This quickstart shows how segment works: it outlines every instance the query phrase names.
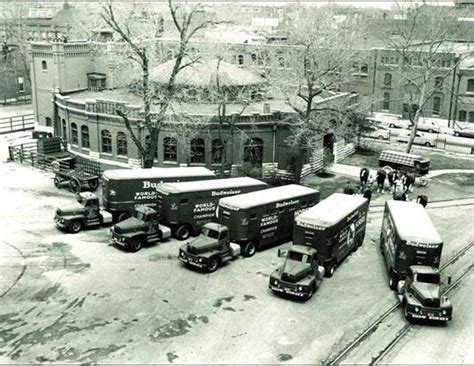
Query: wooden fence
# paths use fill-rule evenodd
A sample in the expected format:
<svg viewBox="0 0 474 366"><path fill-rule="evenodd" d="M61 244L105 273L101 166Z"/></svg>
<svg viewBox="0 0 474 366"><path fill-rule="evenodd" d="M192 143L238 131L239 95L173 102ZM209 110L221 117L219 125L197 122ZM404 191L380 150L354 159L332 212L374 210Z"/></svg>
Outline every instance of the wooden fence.
<svg viewBox="0 0 474 366"><path fill-rule="evenodd" d="M7 117L0 118L0 134L4 134L19 131L30 130L34 128L34 114L25 114L27 115L22 115Z"/></svg>

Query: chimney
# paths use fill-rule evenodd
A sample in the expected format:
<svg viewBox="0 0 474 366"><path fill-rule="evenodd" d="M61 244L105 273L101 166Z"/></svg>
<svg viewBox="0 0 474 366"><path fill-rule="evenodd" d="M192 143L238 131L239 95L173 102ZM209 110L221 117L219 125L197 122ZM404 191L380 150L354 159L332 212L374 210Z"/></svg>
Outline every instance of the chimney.
<svg viewBox="0 0 474 366"><path fill-rule="evenodd" d="M269 114L270 112L270 104L266 102L263 105L263 113L265 114Z"/></svg>

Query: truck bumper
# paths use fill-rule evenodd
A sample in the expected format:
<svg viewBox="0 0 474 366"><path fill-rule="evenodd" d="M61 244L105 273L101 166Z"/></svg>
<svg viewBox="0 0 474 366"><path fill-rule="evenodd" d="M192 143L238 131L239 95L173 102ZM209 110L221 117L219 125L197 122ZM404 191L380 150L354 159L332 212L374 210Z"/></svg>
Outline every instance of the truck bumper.
<svg viewBox="0 0 474 366"><path fill-rule="evenodd" d="M189 265L202 269L207 268L207 266L206 264L201 262L201 263L196 259L186 257L178 256L178 259L182 262Z"/></svg>
<svg viewBox="0 0 474 366"><path fill-rule="evenodd" d="M439 315L428 313L425 314L410 312L409 315L411 318L416 319L424 320L437 321L447 321L451 320L452 317L451 316L447 316Z"/></svg>
<svg viewBox="0 0 474 366"><path fill-rule="evenodd" d="M295 291L295 290L284 287L283 287L272 285L270 283L269 287L272 291L285 294L302 298L306 297L308 294L304 292Z"/></svg>
<svg viewBox="0 0 474 366"><path fill-rule="evenodd" d="M66 223L63 223L59 221L59 220L55 218L55 226L60 229L62 230L66 229L67 226Z"/></svg>
<svg viewBox="0 0 474 366"><path fill-rule="evenodd" d="M123 247L127 247L127 244L129 244L125 241L121 241L117 238L113 237L111 237L109 241L111 245L117 245Z"/></svg>

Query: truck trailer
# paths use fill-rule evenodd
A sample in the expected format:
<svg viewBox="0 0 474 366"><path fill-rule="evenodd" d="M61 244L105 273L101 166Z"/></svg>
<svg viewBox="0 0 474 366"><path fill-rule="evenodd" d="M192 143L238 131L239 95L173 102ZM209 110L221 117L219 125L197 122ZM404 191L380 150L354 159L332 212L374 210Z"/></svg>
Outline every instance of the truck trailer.
<svg viewBox="0 0 474 366"><path fill-rule="evenodd" d="M261 190L269 186L265 183L257 179L246 177L236 178L219 179L191 182L169 183L164 183L157 186L157 210L159 214L160 223L170 227L173 234L178 240L185 240L192 234L198 234L203 225L216 219L218 200L224 197Z"/></svg>
<svg viewBox="0 0 474 366"><path fill-rule="evenodd" d="M157 195L156 189L158 184L166 182L177 182L207 180L216 178L215 174L210 170L203 167L173 167L171 168L131 169L120 169L108 170L103 173L102 203L104 209L112 213L114 222L121 221L130 217L135 208L141 206L146 206L156 209Z"/></svg>
<svg viewBox="0 0 474 366"><path fill-rule="evenodd" d="M356 250L362 245L365 235L366 224L369 201L363 197L339 193L335 193L330 196L312 208L298 216L295 220L295 227L293 245L299 245L308 246L316 249L319 263L324 267L326 277L332 277L336 268L344 259L347 255Z"/></svg>

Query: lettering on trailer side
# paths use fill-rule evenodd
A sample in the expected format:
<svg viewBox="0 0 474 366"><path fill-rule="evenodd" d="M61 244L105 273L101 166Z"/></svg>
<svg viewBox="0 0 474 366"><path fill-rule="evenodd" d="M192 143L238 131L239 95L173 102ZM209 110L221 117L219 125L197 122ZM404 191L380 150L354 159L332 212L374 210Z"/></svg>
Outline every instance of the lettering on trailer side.
<svg viewBox="0 0 474 366"><path fill-rule="evenodd" d="M212 191L211 194L212 197L221 196L223 196L236 195L241 193L241 190L239 189L233 189L235 190L230 190Z"/></svg>
<svg viewBox="0 0 474 366"><path fill-rule="evenodd" d="M297 200L285 201L276 203L276 208L280 208L285 207L290 205L294 205L300 202L298 201L300 200L295 199Z"/></svg>
<svg viewBox="0 0 474 366"><path fill-rule="evenodd" d="M407 241L406 244L407 245L420 248L435 249L439 247L439 244L432 244L416 242L411 241Z"/></svg>
<svg viewBox="0 0 474 366"><path fill-rule="evenodd" d="M158 196L156 191L138 191L140 192L135 192L134 196L134 200L136 201L147 200L156 200Z"/></svg>
<svg viewBox="0 0 474 366"><path fill-rule="evenodd" d="M274 236L276 231L278 227L279 220L278 219L278 214L276 213L267 213L262 216L260 223L260 233L262 238L268 238Z"/></svg>
<svg viewBox="0 0 474 366"><path fill-rule="evenodd" d="M163 180L159 181L161 182L153 182L146 180L144 181L143 182L143 187L141 188L145 189L152 188L156 189L159 186L157 185L163 183Z"/></svg>

